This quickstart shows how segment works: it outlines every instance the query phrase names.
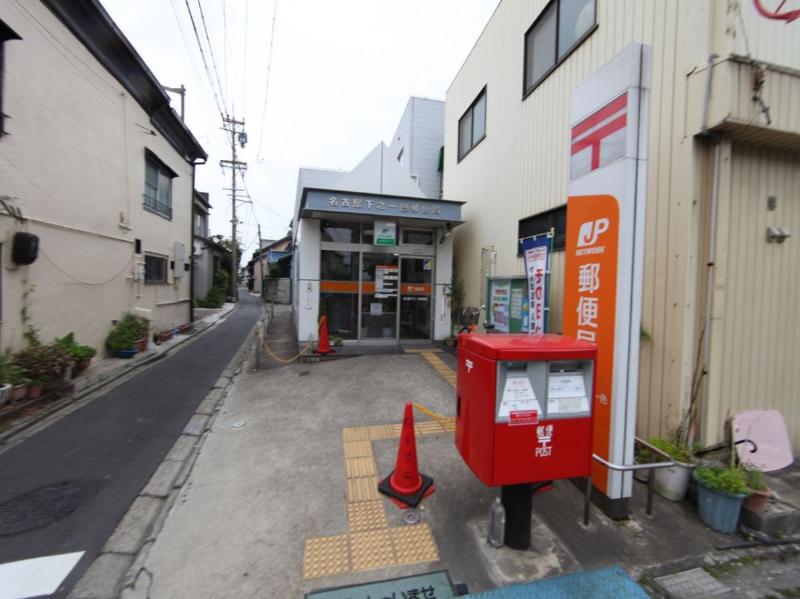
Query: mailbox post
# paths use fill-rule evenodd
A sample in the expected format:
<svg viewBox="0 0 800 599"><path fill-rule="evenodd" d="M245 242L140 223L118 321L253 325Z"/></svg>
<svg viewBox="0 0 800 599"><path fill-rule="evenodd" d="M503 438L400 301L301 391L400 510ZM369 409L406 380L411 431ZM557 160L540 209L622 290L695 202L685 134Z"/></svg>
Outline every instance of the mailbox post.
<svg viewBox="0 0 800 599"><path fill-rule="evenodd" d="M596 347L590 343L559 335L492 335L462 334L459 339L457 379L456 445L465 462L477 477L487 486L502 487L501 498L506 511L506 544L515 549L527 549L530 545L530 525L532 493L554 480L589 476L592 458L592 406L595 370Z"/></svg>

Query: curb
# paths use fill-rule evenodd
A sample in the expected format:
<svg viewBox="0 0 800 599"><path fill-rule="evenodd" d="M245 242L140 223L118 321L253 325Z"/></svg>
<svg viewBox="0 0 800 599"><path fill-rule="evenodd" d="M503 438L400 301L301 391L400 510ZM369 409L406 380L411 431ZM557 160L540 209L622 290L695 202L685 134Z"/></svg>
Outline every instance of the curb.
<svg viewBox="0 0 800 599"><path fill-rule="evenodd" d="M196 327L194 332L165 349L163 352L155 353L140 360L123 364L113 371L99 375L94 383L88 382L86 386L77 391L70 396L57 400L47 408L31 418L11 427L6 431L0 434L0 451L10 442L17 441L16 437L25 431L67 408L74 405L107 386L113 384L153 363L166 358L189 343L193 342L222 322L234 311L239 307L236 303L233 308L220 315L218 319L203 328Z"/></svg>
<svg viewBox="0 0 800 599"><path fill-rule="evenodd" d="M67 599L111 599L121 596L128 598L148 597L152 576L144 566L145 560L182 488L188 479L206 436L206 432L211 428L222 403L251 353L255 330L255 325L241 346L190 419L179 437L126 512L100 552L69 594Z"/></svg>

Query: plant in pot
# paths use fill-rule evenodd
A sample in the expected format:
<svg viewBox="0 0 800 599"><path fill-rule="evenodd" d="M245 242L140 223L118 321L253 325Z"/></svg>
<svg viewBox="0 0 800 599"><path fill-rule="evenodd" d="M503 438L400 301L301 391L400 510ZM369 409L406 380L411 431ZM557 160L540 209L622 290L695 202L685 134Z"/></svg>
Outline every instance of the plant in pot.
<svg viewBox="0 0 800 599"><path fill-rule="evenodd" d="M124 313L117 326L121 326L130 331L134 338L134 347L139 351L146 351L149 327L149 321L145 318L129 312Z"/></svg>
<svg viewBox="0 0 800 599"><path fill-rule="evenodd" d="M71 352L76 361L78 372L82 372L89 368L92 358L97 354L97 350L91 346L83 345L77 345Z"/></svg>
<svg viewBox="0 0 800 599"><path fill-rule="evenodd" d="M744 501L744 506L748 511L759 513L763 511L770 497L772 497L772 491L767 485L762 471L757 468L750 466L745 470L746 474L747 483L750 493Z"/></svg>
<svg viewBox="0 0 800 599"><path fill-rule="evenodd" d="M25 399L28 395L29 391L29 387L31 380L24 369L14 364L9 364L9 380L13 386L11 394L11 402L14 403Z"/></svg>
<svg viewBox="0 0 800 599"><path fill-rule="evenodd" d="M681 501L685 497L694 464L693 452L690 447L677 441L661 438L653 438L648 443L670 456L671 460L675 462L674 466L667 468L661 468L655 471L655 490L664 497L673 501Z"/></svg>
<svg viewBox="0 0 800 599"><path fill-rule="evenodd" d="M20 368L32 379L28 394L29 398L37 397L36 392L41 390L33 388L41 385L55 387L63 382L65 372L71 367L74 361L71 355L66 350L55 344L32 346L15 354L12 362Z"/></svg>
<svg viewBox="0 0 800 599"><path fill-rule="evenodd" d="M694 477L698 484L698 511L701 521L712 529L722 533L733 533L736 529L743 502L750 490L747 483L747 473L742 467L733 465L728 467L714 466L697 468L694 473Z"/></svg>
<svg viewBox="0 0 800 599"><path fill-rule="evenodd" d="M135 344L136 339L135 330L128 326L122 321L112 328L107 337L105 343L106 347L113 356L121 358L131 358L137 351Z"/></svg>
<svg viewBox="0 0 800 599"><path fill-rule="evenodd" d="M12 376L11 369L11 364L6 354L0 356L0 407L11 401L13 385L11 381Z"/></svg>
<svg viewBox="0 0 800 599"><path fill-rule="evenodd" d="M635 448L634 459L634 464L648 464L659 460L648 448L638 446ZM633 472L633 477L640 482L647 483L649 480L650 470L637 470Z"/></svg>

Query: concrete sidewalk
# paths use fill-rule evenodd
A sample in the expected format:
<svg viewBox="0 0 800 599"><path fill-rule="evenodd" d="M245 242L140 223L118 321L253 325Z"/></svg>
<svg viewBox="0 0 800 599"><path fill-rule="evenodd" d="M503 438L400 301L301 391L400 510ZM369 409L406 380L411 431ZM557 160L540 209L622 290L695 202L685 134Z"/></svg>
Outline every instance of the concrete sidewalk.
<svg viewBox="0 0 800 599"><path fill-rule="evenodd" d="M454 386L432 367L436 361L417 354L367 356L245 372L237 379L201 449L195 466L148 554L143 556L123 597L295 597L312 590L447 569L453 582L467 584L470 592L615 564L642 580L699 565L724 575L727 565L754 555L746 552L715 553L714 545L736 541L737 537L717 534L702 526L691 506L657 498L653 517L644 515L644 486L638 485L630 521L611 522L594 509L590 527L582 527L582 494L568 481L557 482L552 491L534 497L533 550L523 552L491 548L485 541L489 505L498 492L481 485L461 461L446 423L415 413L420 468L436 480L437 492L423 502L420 524L404 525L401 511L374 491L377 481L393 469L404 402L417 401L436 413L454 415ZM781 585L800 584L794 548L763 550L757 563L782 571ZM737 582L737 588L767 589L763 569Z"/></svg>

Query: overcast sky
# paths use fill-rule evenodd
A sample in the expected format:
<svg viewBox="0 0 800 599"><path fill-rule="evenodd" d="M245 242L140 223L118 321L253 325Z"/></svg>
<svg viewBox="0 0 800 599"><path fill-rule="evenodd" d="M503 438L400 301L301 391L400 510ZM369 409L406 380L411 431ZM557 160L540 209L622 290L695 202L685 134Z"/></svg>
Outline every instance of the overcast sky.
<svg viewBox="0 0 800 599"><path fill-rule="evenodd" d="M278 0L267 109L264 114L266 77L275 0L200 0L213 52L208 49L197 0L188 0L213 79L217 80L211 58L216 64L225 110L246 121L249 142L238 158L249 163L246 179L254 204L239 206L240 235L247 259L257 246L256 223L261 224L263 238L278 238L286 233L294 205L298 166L350 169L381 140L389 142L409 96L416 95L441 99L496 5L498 0ZM186 122L209 155L208 165L198 167L196 187L212 195L211 233L230 236L231 206L225 187L230 187L230 173L221 171L219 159L230 159L230 145L220 128L219 108L203 64L185 0L102 0L104 6L164 86L187 86ZM173 106L179 110L179 99L175 96Z"/></svg>

